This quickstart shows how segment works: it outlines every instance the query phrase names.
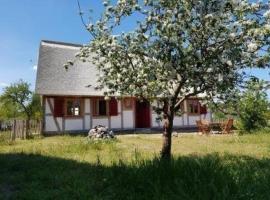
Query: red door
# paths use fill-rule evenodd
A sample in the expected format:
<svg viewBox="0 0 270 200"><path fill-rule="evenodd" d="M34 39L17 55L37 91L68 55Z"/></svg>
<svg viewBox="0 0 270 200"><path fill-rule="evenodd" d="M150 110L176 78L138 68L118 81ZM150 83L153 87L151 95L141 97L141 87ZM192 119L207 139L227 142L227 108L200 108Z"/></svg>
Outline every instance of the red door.
<svg viewBox="0 0 270 200"><path fill-rule="evenodd" d="M145 101L141 102L140 101L136 101L136 128L150 128L150 106L149 102Z"/></svg>

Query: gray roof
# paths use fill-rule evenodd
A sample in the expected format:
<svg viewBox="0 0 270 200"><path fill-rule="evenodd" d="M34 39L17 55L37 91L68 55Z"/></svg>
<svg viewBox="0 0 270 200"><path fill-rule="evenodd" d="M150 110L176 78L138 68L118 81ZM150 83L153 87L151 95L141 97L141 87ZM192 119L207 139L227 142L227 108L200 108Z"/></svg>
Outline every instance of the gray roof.
<svg viewBox="0 0 270 200"><path fill-rule="evenodd" d="M39 53L38 66L37 70L36 85L36 93L43 95L69 95L92 96L98 96L103 95L103 91L98 91L94 89L97 84L97 76L98 72L96 68L93 64L88 62L84 63L75 58L75 55L80 49L81 45L50 41L41 41ZM69 60L73 60L75 59L74 66L70 66L68 70L65 70L64 66Z"/></svg>

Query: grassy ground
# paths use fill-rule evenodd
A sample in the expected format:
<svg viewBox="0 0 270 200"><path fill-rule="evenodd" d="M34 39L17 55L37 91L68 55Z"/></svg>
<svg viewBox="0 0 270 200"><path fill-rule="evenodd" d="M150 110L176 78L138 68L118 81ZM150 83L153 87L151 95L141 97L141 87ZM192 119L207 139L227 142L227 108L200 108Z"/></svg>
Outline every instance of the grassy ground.
<svg viewBox="0 0 270 200"><path fill-rule="evenodd" d="M86 140L84 136L59 136L40 138L24 141L18 141L14 143L0 142L0 199L270 199L270 134L254 134L241 136L229 135L202 136L190 134L181 134L173 139L173 160L169 163L164 161L160 161L157 157L161 148L162 139L160 134L145 135L145 134L137 135L123 135L113 142L94 142Z"/></svg>

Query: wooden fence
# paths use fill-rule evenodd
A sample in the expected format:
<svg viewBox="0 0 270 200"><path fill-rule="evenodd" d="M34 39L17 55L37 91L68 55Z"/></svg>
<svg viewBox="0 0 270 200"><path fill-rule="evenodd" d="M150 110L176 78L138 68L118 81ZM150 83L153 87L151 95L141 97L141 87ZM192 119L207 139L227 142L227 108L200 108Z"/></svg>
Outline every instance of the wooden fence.
<svg viewBox="0 0 270 200"><path fill-rule="evenodd" d="M10 134L10 138L12 141L16 139L16 138L25 139L26 139L26 120L13 120L11 126ZM29 133L28 135L31 137L31 136L40 135L42 132L42 121L40 120L30 120Z"/></svg>

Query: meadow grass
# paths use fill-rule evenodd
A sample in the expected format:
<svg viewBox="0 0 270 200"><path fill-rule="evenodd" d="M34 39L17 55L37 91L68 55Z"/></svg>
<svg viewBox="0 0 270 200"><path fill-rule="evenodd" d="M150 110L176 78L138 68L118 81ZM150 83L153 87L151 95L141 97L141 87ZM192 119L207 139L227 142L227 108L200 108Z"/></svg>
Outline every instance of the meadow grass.
<svg viewBox="0 0 270 200"><path fill-rule="evenodd" d="M134 135L119 135L116 140L104 142L87 140L84 136L72 136L68 135L36 138L29 140L18 140L14 142L0 143L0 199L270 199L270 134L253 134L240 136L236 135L224 135L202 136L191 134L179 134L179 138L174 136L172 150L173 158L170 162L159 159L159 152L161 148L162 138L160 134L138 134Z"/></svg>

